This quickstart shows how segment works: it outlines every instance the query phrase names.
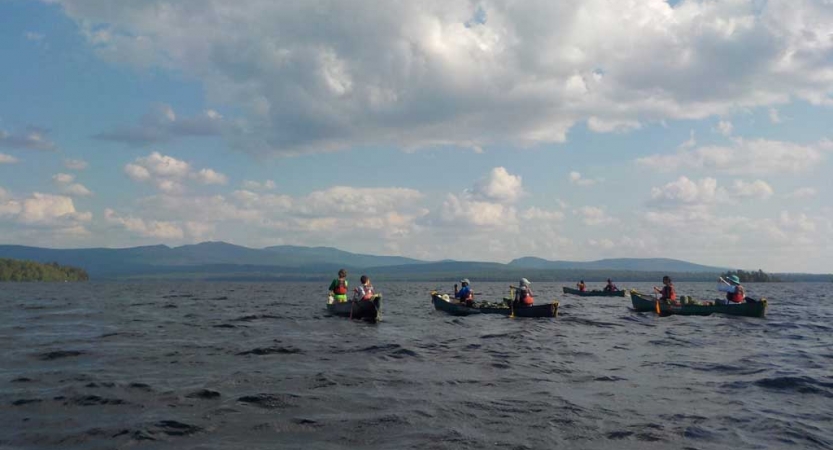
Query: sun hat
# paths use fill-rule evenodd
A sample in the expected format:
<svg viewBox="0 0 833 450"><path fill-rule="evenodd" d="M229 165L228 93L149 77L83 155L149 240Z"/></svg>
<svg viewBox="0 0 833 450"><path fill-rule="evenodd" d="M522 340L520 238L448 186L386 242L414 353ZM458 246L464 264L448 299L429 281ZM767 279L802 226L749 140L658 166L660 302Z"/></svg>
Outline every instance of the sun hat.
<svg viewBox="0 0 833 450"><path fill-rule="evenodd" d="M520 282L518 283L522 286L527 286L532 283L527 279L525 278L521 278Z"/></svg>
<svg viewBox="0 0 833 450"><path fill-rule="evenodd" d="M736 275L731 275L727 277L727 280L733 283L734 284L740 284L740 280L738 276Z"/></svg>
<svg viewBox="0 0 833 450"><path fill-rule="evenodd" d="M461 284L463 283L467 284L471 284L470 283L469 279L465 278L461 280Z"/></svg>

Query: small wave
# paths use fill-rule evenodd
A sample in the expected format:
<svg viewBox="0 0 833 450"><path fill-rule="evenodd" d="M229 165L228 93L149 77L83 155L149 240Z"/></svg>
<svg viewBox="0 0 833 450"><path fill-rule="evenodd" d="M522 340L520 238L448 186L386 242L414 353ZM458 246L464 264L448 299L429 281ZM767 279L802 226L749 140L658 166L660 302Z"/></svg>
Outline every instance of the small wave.
<svg viewBox="0 0 833 450"><path fill-rule="evenodd" d="M42 360L52 360L71 357L79 356L85 353L81 351L71 350L60 350L58 351L54 351L41 354L39 357Z"/></svg>
<svg viewBox="0 0 833 450"><path fill-rule="evenodd" d="M236 355L258 355L260 356L264 355L281 354L292 354L303 353L300 349L288 347L263 347L261 348L255 348L251 350L237 353Z"/></svg>
<svg viewBox="0 0 833 450"><path fill-rule="evenodd" d="M186 398L205 399L215 399L220 397L221 395L219 392L211 390L205 389L200 389L185 395Z"/></svg>
<svg viewBox="0 0 833 450"><path fill-rule="evenodd" d="M238 402L249 404L253 406L265 409L283 409L297 406L292 399L297 396L282 394L268 394L262 393L260 394L244 396L238 398Z"/></svg>
<svg viewBox="0 0 833 450"><path fill-rule="evenodd" d="M239 321L248 322L256 320L265 319L279 319L282 317L268 314L256 314L254 315L250 315L242 316L232 320L235 321Z"/></svg>
<svg viewBox="0 0 833 450"><path fill-rule="evenodd" d="M133 431L126 429L117 433L112 436L114 438L122 436L129 435L131 440L140 441L157 441L157 436L162 435L174 437L178 437L189 436L203 431L204 428L175 420L161 420L150 425L143 429Z"/></svg>
<svg viewBox="0 0 833 450"><path fill-rule="evenodd" d="M625 378L614 376L599 376L601 377L597 377L592 381L608 382L627 381L627 379Z"/></svg>
<svg viewBox="0 0 833 450"><path fill-rule="evenodd" d="M72 405L79 406L114 405L127 405L129 403L121 399L115 398L106 398L95 395L84 395L70 398L65 401L64 405L68 406Z"/></svg>
<svg viewBox="0 0 833 450"><path fill-rule="evenodd" d="M421 356L415 351L405 348L400 348L392 352L387 355L388 356L395 359L402 359L408 357L417 357Z"/></svg>
<svg viewBox="0 0 833 450"><path fill-rule="evenodd" d="M20 406L28 404L39 403L40 403L44 400L36 398L32 398L30 399L19 399L12 402L10 403L14 406Z"/></svg>
<svg viewBox="0 0 833 450"><path fill-rule="evenodd" d="M808 376L800 377L788 377L763 378L754 382L757 386L772 390L785 391L791 391L806 394L811 394L820 395L829 398L833 398L833 392L829 389L833 389L833 383L819 381L814 378Z"/></svg>

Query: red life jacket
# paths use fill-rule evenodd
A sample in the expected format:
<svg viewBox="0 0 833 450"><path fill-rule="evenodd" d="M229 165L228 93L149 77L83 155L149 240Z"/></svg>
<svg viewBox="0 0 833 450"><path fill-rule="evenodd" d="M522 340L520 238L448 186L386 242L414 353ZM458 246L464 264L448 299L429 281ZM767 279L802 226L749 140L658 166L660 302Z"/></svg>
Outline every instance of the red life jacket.
<svg viewBox="0 0 833 450"><path fill-rule="evenodd" d="M743 287L738 284L734 293L730 292L727 292L727 300L734 303L740 303L744 301L745 297L745 293Z"/></svg>
<svg viewBox="0 0 833 450"><path fill-rule="evenodd" d="M372 289L372 288L368 290L367 290L365 294L362 298L362 300L372 300L372 299L374 295Z"/></svg>
<svg viewBox="0 0 833 450"><path fill-rule="evenodd" d="M674 288L672 284L667 286L663 287L662 294L662 300L676 300L677 296Z"/></svg>
<svg viewBox="0 0 833 450"><path fill-rule="evenodd" d="M348 291L346 283L346 280L342 279L340 279L339 278L337 287L333 290L334 294L339 295L346 295Z"/></svg>
<svg viewBox="0 0 833 450"><path fill-rule="evenodd" d="M361 298L361 300L372 300L374 296L373 290L373 286L363 286L363 294ZM359 293L359 289L357 287L354 291L358 294Z"/></svg>

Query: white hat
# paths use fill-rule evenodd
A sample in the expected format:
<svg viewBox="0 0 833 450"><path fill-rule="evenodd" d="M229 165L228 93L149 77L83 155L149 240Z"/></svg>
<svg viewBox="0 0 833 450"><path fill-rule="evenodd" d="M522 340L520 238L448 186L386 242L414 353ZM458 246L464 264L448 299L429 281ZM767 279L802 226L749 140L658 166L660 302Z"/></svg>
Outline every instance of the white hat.
<svg viewBox="0 0 833 450"><path fill-rule="evenodd" d="M461 284L463 283L470 284L470 283L469 279L465 278L461 280Z"/></svg>
<svg viewBox="0 0 833 450"><path fill-rule="evenodd" d="M527 286L532 283L527 279L525 278L521 278L520 282L518 283L522 286Z"/></svg>

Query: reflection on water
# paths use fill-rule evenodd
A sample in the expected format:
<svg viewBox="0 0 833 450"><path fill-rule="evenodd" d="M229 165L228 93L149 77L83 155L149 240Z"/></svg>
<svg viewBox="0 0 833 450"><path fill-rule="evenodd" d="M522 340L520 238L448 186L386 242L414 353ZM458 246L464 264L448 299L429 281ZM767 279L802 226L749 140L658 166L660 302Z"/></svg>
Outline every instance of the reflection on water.
<svg viewBox="0 0 833 450"><path fill-rule="evenodd" d="M102 449L107 448L496 448L831 448L833 444L832 308L827 284L749 284L749 295L771 299L767 319L728 317L665 317L630 311L628 298L579 298L560 294L561 284L536 283L537 299L556 298L562 302L557 319L513 319L492 315L456 318L431 310L429 292L438 285L425 283L391 283L377 286L385 295L383 323L374 325L325 316L323 285L236 283L3 284L1 293L0 348L0 448ZM715 296L714 283L678 283L679 293L707 299ZM482 299L504 296L504 283L474 283ZM629 286L649 291L649 283Z"/></svg>

